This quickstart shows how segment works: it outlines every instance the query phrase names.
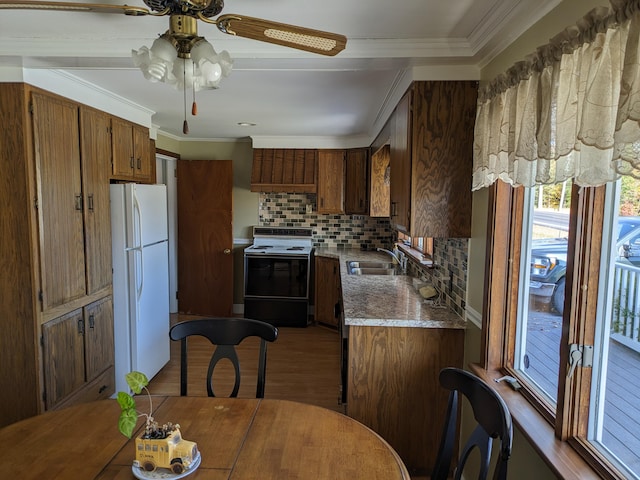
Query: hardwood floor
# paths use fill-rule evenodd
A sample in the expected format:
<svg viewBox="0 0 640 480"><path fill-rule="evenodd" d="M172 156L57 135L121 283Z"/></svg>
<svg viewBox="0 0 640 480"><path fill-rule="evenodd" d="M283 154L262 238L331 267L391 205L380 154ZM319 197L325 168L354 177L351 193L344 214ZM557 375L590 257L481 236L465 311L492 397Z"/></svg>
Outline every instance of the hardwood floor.
<svg viewBox="0 0 640 480"><path fill-rule="evenodd" d="M317 405L343 413L345 408L338 404L340 379L340 343L337 331L321 326L311 325L305 328L280 327L277 341L268 344L265 398L286 399ZM205 378L213 347L206 338L194 337L189 340L188 377L188 394L194 396L207 396ZM150 392L155 395L179 395L180 346L179 342L172 342L170 362L151 380L149 387ZM237 349L240 360L242 377L239 397L255 397L258 339L246 338ZM218 396L228 395L233 385L231 362L221 362L214 373L214 385L221 388L215 392ZM182 315L172 315L171 323L197 317Z"/></svg>
<svg viewBox="0 0 640 480"><path fill-rule="evenodd" d="M320 406L345 414L345 408L338 403L340 379L340 343L337 331L319 325L311 325L305 328L280 327L277 341L268 344L265 398L286 399ZM194 396L206 396L205 377L213 348L207 339L196 337L190 340L189 349L188 394ZM242 380L239 397L255 397L257 358L259 343L256 339L248 338L239 345L238 352L242 370ZM179 395L179 361L180 347L179 342L172 342L170 362L151 380L149 387L150 392L155 395ZM233 370L230 363L220 363L214 374L215 385L221 388L215 392L221 396L231 391ZM172 315L172 323L198 317L183 315ZM411 476L413 480L427 480L428 477Z"/></svg>

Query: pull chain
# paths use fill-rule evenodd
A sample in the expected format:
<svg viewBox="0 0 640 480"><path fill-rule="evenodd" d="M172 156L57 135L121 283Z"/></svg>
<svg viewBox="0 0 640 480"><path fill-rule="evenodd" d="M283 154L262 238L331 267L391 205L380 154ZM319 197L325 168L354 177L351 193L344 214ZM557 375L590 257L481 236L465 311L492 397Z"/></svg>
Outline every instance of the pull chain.
<svg viewBox="0 0 640 480"><path fill-rule="evenodd" d="M187 120L187 99L186 84L185 86L186 80L186 59L183 59L183 93L184 111L183 134L187 135L189 132L189 128Z"/></svg>
<svg viewBox="0 0 640 480"><path fill-rule="evenodd" d="M196 116L197 114L196 94L195 81L195 64L193 64L193 80L192 84L193 90L193 97L192 110L191 112L192 116Z"/></svg>

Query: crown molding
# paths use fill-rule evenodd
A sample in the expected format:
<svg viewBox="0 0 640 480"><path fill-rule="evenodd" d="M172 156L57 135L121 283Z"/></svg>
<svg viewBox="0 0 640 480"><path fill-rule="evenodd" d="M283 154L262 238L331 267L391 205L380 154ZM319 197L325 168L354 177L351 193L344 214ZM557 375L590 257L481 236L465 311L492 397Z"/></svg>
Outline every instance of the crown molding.
<svg viewBox="0 0 640 480"><path fill-rule="evenodd" d="M126 119L142 126L151 127L151 116L156 112L79 78L66 71L57 70L29 69L23 69L23 76L24 82L63 96L70 99L106 112Z"/></svg>

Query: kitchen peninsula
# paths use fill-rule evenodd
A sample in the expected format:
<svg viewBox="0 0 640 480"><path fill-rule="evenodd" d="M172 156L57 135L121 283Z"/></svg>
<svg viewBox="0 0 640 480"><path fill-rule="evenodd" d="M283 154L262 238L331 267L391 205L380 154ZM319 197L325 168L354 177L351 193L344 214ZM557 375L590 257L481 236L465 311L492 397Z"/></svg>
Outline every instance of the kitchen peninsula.
<svg viewBox="0 0 640 480"><path fill-rule="evenodd" d="M346 405L347 414L373 429L393 446L413 473L427 473L434 464L447 405L447 392L439 386L438 376L441 369L447 366L463 367L465 321L448 308L432 306L424 301L414 286L414 279L408 275L352 275L348 273L347 261L389 262L393 259L386 253L345 249L317 249L316 257L332 259L339 264L342 301L340 330L347 339L345 355Z"/></svg>

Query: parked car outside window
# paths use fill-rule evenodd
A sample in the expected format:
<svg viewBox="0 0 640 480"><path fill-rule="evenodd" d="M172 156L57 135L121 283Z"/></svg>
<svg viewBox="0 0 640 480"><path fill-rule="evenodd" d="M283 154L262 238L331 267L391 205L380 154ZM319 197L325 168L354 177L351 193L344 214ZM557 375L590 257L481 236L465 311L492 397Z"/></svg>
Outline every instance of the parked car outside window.
<svg viewBox="0 0 640 480"><path fill-rule="evenodd" d="M568 242L567 238L555 238L551 239L532 239L531 256L531 264L529 292L537 302L550 303L554 311L562 316L564 305L566 266ZM617 255L616 264L627 265L632 265L640 268L640 217L631 216L618 218L618 232L616 246Z"/></svg>

